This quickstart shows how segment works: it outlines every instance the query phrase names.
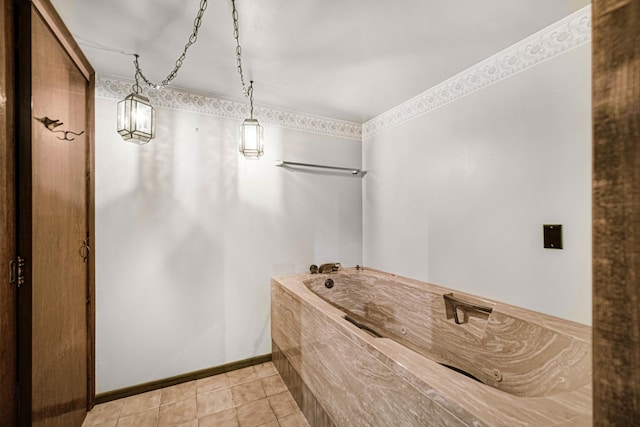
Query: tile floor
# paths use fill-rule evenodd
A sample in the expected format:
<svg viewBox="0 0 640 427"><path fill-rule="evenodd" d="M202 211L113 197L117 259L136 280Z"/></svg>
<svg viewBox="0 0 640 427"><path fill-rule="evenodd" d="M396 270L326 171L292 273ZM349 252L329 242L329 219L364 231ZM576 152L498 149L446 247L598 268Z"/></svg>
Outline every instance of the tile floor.
<svg viewBox="0 0 640 427"><path fill-rule="evenodd" d="M82 427L206 427L212 426L221 427L309 427L306 419L272 363L267 363L249 367L230 372L153 391L98 405L87 416Z"/></svg>

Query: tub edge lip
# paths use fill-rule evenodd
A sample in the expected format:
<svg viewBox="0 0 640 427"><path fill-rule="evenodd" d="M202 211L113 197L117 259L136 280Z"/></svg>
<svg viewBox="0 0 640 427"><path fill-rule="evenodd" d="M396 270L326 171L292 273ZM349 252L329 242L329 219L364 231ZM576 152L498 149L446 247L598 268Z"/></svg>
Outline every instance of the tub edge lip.
<svg viewBox="0 0 640 427"><path fill-rule="evenodd" d="M452 292L456 295L473 299L491 305L496 315L505 315L539 325L562 335L566 335L574 339L590 346L592 341L592 326L529 309L462 291L429 282L423 281L365 266L359 266L363 269L357 271L355 267L346 267L339 272L315 274L307 273L297 273L272 277L271 280L284 279L306 278L302 282L323 277L330 277L343 274L361 274L374 275L382 278L395 280L414 288L419 288L426 285L435 289L442 294Z"/></svg>

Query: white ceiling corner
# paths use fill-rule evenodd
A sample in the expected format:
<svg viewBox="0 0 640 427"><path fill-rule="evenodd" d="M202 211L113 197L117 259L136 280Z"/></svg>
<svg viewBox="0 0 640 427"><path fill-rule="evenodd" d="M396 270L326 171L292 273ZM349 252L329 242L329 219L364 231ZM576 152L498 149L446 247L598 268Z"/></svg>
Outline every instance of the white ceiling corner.
<svg viewBox="0 0 640 427"><path fill-rule="evenodd" d="M362 124L362 135L364 140L443 106L494 83L507 78L554 57L591 41L591 6L589 5L581 9L494 55L474 65L395 107Z"/></svg>

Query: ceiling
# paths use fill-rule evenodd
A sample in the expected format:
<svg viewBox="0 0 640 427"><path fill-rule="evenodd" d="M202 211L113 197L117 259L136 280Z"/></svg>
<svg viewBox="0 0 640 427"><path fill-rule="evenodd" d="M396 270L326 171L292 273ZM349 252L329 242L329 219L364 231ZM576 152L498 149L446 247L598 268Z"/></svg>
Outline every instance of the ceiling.
<svg viewBox="0 0 640 427"><path fill-rule="evenodd" d="M239 17L243 67L247 78L254 80L255 103L333 118L357 122L363 122L393 107L588 4L588 0L236 0ZM167 77L193 29L193 23L201 0L51 0L54 5L98 73L132 80L134 75L133 53L139 53L141 69L149 79L158 83ZM173 86L211 95L241 99L242 90L236 66L231 0L213 0L208 2L196 44L190 48Z"/></svg>

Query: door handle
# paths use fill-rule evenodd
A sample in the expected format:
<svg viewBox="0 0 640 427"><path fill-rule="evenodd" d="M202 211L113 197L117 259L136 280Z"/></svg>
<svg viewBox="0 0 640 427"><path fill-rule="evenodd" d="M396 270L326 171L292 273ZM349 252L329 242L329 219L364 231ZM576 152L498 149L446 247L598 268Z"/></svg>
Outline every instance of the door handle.
<svg viewBox="0 0 640 427"><path fill-rule="evenodd" d="M12 285L17 285L19 288L24 282L24 259L20 257L16 257L18 258L10 261L9 266L9 283Z"/></svg>

